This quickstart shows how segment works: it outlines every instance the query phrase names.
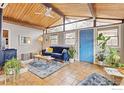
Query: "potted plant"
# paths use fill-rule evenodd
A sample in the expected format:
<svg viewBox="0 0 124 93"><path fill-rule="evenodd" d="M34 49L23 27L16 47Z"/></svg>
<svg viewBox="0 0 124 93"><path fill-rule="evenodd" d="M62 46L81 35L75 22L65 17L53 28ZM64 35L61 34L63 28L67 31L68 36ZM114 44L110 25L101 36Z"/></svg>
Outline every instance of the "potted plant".
<svg viewBox="0 0 124 93"><path fill-rule="evenodd" d="M15 74L17 76L20 71L21 65L20 66L20 61L14 58L12 59L7 61L4 66L4 72L6 75L11 74Z"/></svg>
<svg viewBox="0 0 124 93"><path fill-rule="evenodd" d="M110 66L115 68L116 67L120 67L124 66L124 65L120 63L120 57L117 51L117 49L113 48L109 48L109 54L107 55L105 60L106 64L108 64Z"/></svg>
<svg viewBox="0 0 124 93"><path fill-rule="evenodd" d="M98 45L98 49L96 50L98 50L96 56L96 60L99 64L103 65L101 64L104 64L104 61L106 57L106 53L108 48L107 43L107 41L111 38L107 36L105 36L101 33L102 34L99 34L97 38L98 43L97 47Z"/></svg>
<svg viewBox="0 0 124 93"><path fill-rule="evenodd" d="M75 59L74 60L76 53L76 49L74 47L70 47L68 51L69 57L70 57L69 61L72 63L73 63Z"/></svg>

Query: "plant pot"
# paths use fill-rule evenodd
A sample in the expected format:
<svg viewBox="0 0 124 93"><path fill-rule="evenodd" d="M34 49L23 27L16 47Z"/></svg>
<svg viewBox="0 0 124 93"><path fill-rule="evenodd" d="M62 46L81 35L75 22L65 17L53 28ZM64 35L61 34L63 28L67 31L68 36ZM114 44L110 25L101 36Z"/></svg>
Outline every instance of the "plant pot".
<svg viewBox="0 0 124 93"><path fill-rule="evenodd" d="M8 70L8 74L12 75L13 74L15 73L15 69L13 68L9 68Z"/></svg>
<svg viewBox="0 0 124 93"><path fill-rule="evenodd" d="M103 61L99 61L99 65L104 65L104 62Z"/></svg>
<svg viewBox="0 0 124 93"><path fill-rule="evenodd" d="M70 63L74 63L75 60L71 58L69 59Z"/></svg>

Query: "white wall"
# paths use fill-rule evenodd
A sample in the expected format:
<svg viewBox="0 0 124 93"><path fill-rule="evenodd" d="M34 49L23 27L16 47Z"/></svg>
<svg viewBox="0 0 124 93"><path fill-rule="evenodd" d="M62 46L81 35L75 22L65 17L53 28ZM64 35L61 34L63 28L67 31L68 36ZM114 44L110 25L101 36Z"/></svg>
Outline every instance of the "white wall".
<svg viewBox="0 0 124 93"><path fill-rule="evenodd" d="M13 48L17 49L17 54L18 58L20 58L20 54L24 53L37 52L41 50L41 46L39 42L37 41L38 35L39 37L42 33L42 30L35 29L22 26L12 24L3 22L3 29L10 31L9 32L9 48ZM32 41L33 42L29 45L20 45L19 42L19 35L30 37L31 37Z"/></svg>

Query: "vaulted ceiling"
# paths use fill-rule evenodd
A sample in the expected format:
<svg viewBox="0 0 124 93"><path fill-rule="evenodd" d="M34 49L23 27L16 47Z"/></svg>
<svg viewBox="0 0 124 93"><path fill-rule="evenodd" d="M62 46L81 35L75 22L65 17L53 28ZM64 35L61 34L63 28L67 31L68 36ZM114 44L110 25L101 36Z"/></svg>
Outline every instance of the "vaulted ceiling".
<svg viewBox="0 0 124 93"><path fill-rule="evenodd" d="M83 17L87 18L90 17L94 17L104 19L104 18L109 19L116 19L123 20L124 18L124 4L101 4L99 3L95 4L77 3L72 3L74 4L68 3L70 4L64 3L53 3L48 5L53 8L52 15L55 17L53 18L45 16L46 8L47 8L47 4L29 3L11 3L4 9L3 13L4 17L3 16L4 21L13 23L21 25L28 26L40 29L43 29L49 27L58 21L63 17L63 14L66 18L66 16L75 17ZM36 14L36 12L40 12L42 14L38 15Z"/></svg>

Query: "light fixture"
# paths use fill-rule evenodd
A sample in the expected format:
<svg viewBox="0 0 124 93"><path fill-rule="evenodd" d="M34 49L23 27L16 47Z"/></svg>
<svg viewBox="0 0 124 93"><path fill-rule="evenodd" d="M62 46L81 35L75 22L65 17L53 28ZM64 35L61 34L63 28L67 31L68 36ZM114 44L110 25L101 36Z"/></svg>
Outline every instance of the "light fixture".
<svg viewBox="0 0 124 93"><path fill-rule="evenodd" d="M43 42L43 38L44 37L40 36L38 37L38 41Z"/></svg>

